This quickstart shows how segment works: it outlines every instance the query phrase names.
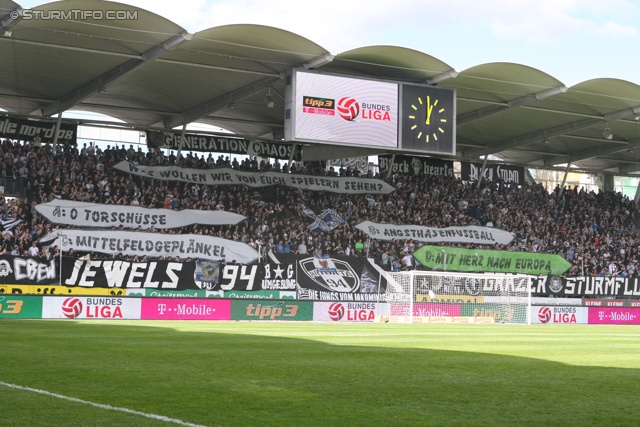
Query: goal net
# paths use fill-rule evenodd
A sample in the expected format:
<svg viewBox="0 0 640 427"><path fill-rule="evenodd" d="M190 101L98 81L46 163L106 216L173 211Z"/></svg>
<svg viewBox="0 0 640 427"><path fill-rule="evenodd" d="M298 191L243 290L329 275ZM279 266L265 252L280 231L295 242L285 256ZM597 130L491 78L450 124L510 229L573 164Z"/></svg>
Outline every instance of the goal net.
<svg viewBox="0 0 640 427"><path fill-rule="evenodd" d="M530 324L531 288L531 276L507 274L474 274L455 272L409 271L409 272L386 273L387 287L384 299L387 303L384 312L380 311L379 320L383 322L430 323L491 323Z"/></svg>

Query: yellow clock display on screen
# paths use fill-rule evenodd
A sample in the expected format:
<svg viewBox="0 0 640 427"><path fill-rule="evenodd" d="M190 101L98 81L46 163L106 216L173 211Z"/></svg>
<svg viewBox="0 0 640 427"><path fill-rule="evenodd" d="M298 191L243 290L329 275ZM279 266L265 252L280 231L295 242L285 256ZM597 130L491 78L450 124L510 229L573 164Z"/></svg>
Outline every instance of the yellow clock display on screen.
<svg viewBox="0 0 640 427"><path fill-rule="evenodd" d="M401 116L399 129L400 133L400 149L429 153L454 155L455 151L456 117L455 90L451 89L425 85L402 84L401 91Z"/></svg>
<svg viewBox="0 0 640 427"><path fill-rule="evenodd" d="M447 114L446 107L441 103L437 97L429 95L422 96L424 97L419 96L411 102L408 117L410 125L410 129L416 139L426 143L437 142L439 138L445 134L447 126Z"/></svg>

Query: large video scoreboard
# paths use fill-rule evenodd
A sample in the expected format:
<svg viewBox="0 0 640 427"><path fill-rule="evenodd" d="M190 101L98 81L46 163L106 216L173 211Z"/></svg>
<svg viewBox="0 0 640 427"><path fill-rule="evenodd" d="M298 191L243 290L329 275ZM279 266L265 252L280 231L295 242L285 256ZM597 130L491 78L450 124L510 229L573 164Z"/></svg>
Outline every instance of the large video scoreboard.
<svg viewBox="0 0 640 427"><path fill-rule="evenodd" d="M454 90L426 85L409 84L332 75L296 70L287 79L285 95L285 140L290 141L353 146L436 154L455 155L455 129L456 107Z"/></svg>

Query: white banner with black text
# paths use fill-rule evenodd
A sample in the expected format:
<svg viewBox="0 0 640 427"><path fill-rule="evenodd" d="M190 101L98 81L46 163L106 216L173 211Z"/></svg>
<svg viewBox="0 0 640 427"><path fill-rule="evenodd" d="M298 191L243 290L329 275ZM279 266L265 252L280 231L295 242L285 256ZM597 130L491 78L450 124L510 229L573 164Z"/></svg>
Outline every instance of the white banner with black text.
<svg viewBox="0 0 640 427"><path fill-rule="evenodd" d="M210 185L245 185L251 187L262 187L274 185L283 185L304 190L354 194L388 194L394 192L395 188L382 180L351 177L316 176L273 172L247 172L227 168L213 169L206 169L184 168L177 166L137 166L123 160L112 167L118 170L136 175L161 180L186 182Z"/></svg>
<svg viewBox="0 0 640 427"><path fill-rule="evenodd" d="M160 229L167 228L178 228L194 224L213 225L235 225L247 217L232 212L220 211L194 210L190 209L180 210L143 208L145 207L100 204L60 199L56 199L50 202L36 205L35 210L54 224L73 225L79 227L103 227L107 228L124 226L126 228L137 228L148 229L153 226Z"/></svg>
<svg viewBox="0 0 640 427"><path fill-rule="evenodd" d="M382 223L375 223L368 220L356 225L357 228L373 238L378 240L411 239L418 242L441 243L467 243L493 245L498 244L508 244L512 241L514 237L510 232L503 230L489 227L475 226L471 226L438 228L410 225L398 225Z"/></svg>
<svg viewBox="0 0 640 427"><path fill-rule="evenodd" d="M258 259L258 252L250 246L244 243L205 235L189 234L169 234L131 231L65 229L58 231L62 250L67 252L71 249L77 252L96 252L114 255L121 254L125 256L144 255L155 258L160 257L174 257L215 260L248 264ZM58 244L60 241L53 241L52 245Z"/></svg>

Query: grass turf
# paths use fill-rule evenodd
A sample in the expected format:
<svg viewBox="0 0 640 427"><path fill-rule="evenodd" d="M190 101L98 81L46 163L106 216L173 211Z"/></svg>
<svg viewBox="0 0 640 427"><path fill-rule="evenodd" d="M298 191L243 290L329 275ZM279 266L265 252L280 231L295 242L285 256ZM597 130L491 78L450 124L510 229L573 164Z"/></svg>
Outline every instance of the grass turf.
<svg viewBox="0 0 640 427"><path fill-rule="evenodd" d="M205 426L328 426L521 425L638 425L640 411L635 401L640 392L640 328L629 326L559 325L506 326L492 325L329 324L280 322L44 321L13 320L0 322L0 339L3 344L0 371L0 381L94 402L172 418ZM168 423L136 415L113 411L0 385L2 426L160 426Z"/></svg>

